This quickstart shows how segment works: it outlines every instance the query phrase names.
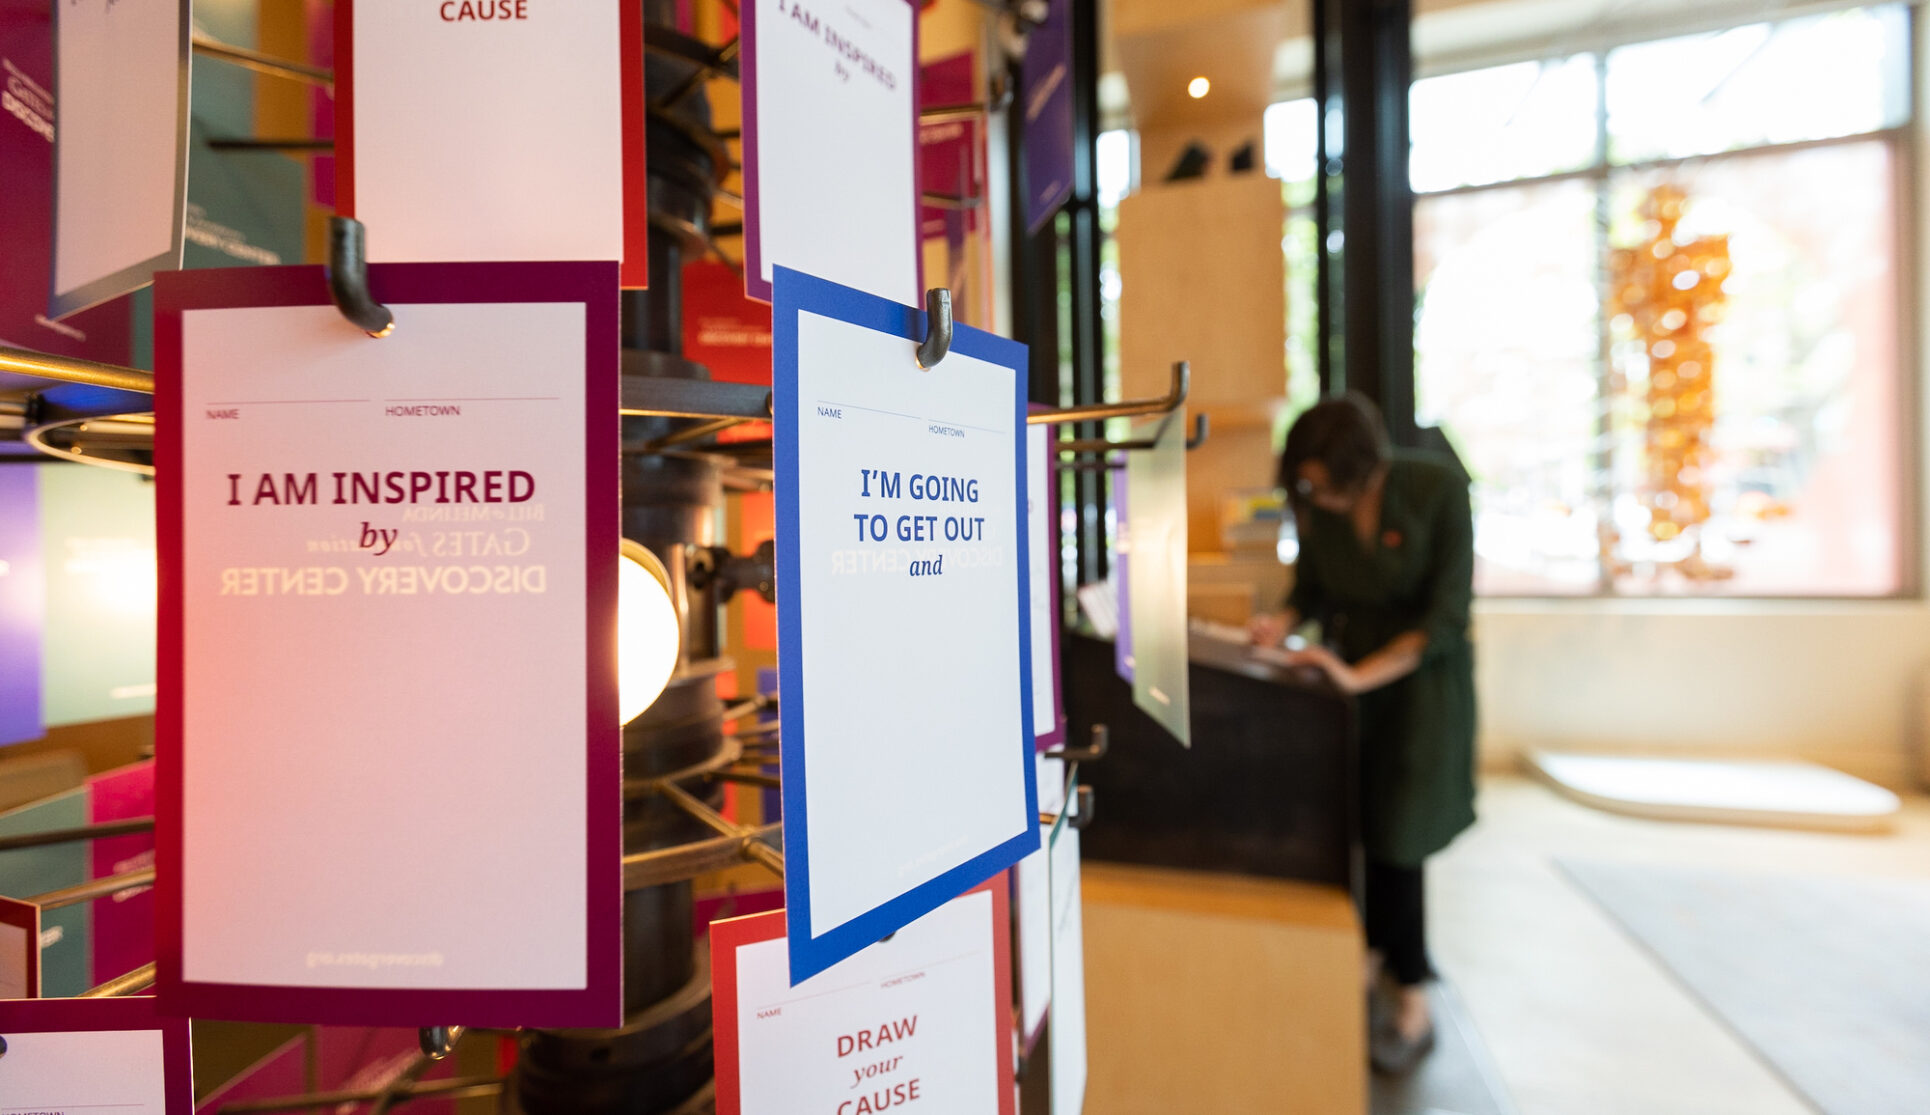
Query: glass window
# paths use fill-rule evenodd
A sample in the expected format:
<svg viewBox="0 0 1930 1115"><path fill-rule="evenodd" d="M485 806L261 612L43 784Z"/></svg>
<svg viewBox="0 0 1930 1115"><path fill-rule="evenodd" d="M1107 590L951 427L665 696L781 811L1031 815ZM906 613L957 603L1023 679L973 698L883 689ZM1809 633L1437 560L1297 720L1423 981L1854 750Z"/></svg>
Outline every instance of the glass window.
<svg viewBox="0 0 1930 1115"><path fill-rule="evenodd" d="M1909 121L1908 14L1892 4L1627 46L1554 63L1501 67L1415 83L1414 184L1427 191L1415 204L1417 419L1443 427L1475 476L1477 589L1488 594L1883 596L1904 591L1908 577L1898 235L1913 188L1896 129ZM1568 118L1566 146L1526 155L1508 138L1527 112ZM1552 74L1586 74L1600 97L1541 95Z"/></svg>
<svg viewBox="0 0 1930 1115"><path fill-rule="evenodd" d="M1712 592L1753 595L1884 595L1901 590L1902 458L1899 431L1893 148L1878 139L1794 151L1736 155L1692 165L1617 174L1612 183L1615 245L1655 257L1655 244L1668 244L1673 264L1701 258L1723 261L1665 283L1651 316L1620 312L1611 319L1616 416L1613 440L1616 588L1631 592ZM1671 197L1680 197L1680 222L1664 241L1651 210ZM1705 461L1682 460L1670 439L1706 444ZM1698 391L1710 392L1712 406L1698 416L1693 400Z"/></svg>
<svg viewBox="0 0 1930 1115"><path fill-rule="evenodd" d="M1558 61L1512 64L1414 81L1410 93L1410 179L1414 190L1424 192L1577 170L1595 161L1598 91L1593 55L1581 55Z"/></svg>
<svg viewBox="0 0 1930 1115"><path fill-rule="evenodd" d="M1908 19L1902 6L1855 10L1627 46L1608 52L1605 83L1610 153L1615 162L1687 157L1748 147L1861 134L1899 125L1908 115Z"/></svg>
<svg viewBox="0 0 1930 1115"><path fill-rule="evenodd" d="M1416 419L1423 425L1442 425L1474 478L1477 515L1477 587L1486 594L1593 593L1599 584L1595 445L1599 415L1598 312L1594 189L1588 181L1571 180L1418 199L1415 212L1416 287L1420 294L1416 328Z"/></svg>

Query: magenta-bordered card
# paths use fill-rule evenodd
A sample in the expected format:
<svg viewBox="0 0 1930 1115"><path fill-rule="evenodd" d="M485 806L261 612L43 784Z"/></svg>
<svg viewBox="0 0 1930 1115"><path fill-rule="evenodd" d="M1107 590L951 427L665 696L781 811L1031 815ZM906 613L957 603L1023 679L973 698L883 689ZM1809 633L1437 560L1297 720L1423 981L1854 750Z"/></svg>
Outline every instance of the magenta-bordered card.
<svg viewBox="0 0 1930 1115"><path fill-rule="evenodd" d="M331 306L323 267L188 271L162 276L155 301L160 690L157 701L157 991L166 1012L236 1019L363 1025L608 1026L621 1024L621 772L615 653L619 507L617 263L374 264L369 285L396 317L393 335L372 340Z"/></svg>
<svg viewBox="0 0 1930 1115"><path fill-rule="evenodd" d="M193 1077L189 1021L161 1016L152 997L82 999L36 999L0 1001L0 1110L12 1113L111 1112L115 1115L192 1115Z"/></svg>

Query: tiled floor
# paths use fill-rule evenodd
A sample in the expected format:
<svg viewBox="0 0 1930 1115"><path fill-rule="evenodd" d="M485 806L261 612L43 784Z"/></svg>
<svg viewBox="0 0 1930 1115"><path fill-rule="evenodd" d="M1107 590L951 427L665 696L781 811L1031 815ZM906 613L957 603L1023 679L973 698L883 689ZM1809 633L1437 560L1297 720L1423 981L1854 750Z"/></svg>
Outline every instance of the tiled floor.
<svg viewBox="0 0 1930 1115"><path fill-rule="evenodd" d="M1930 877L1930 798L1910 797L1895 833L1857 836L1648 821L1618 816L1580 806L1525 778L1503 775L1484 780L1478 825L1430 863L1430 932L1437 965L1451 981L1521 1115L1810 1115L1810 1107L1555 868L1559 856L1790 873Z"/></svg>

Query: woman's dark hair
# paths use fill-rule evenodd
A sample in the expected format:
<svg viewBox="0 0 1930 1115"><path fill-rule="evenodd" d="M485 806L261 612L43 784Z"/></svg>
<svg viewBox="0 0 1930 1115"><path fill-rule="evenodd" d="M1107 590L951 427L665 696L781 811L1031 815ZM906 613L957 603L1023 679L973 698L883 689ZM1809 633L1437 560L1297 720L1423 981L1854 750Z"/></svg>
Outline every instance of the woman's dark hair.
<svg viewBox="0 0 1930 1115"><path fill-rule="evenodd" d="M1343 491L1357 490L1389 458L1388 440L1379 410L1369 399L1351 392L1323 401L1303 412L1289 430L1279 462L1278 481L1296 507L1303 501L1299 486L1301 466L1313 460L1324 464L1334 488Z"/></svg>

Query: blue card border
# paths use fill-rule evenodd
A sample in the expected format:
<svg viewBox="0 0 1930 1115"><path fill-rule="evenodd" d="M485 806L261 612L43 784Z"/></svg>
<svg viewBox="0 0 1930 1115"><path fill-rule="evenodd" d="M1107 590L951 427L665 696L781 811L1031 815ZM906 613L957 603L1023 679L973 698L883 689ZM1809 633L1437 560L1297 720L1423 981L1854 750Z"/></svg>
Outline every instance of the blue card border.
<svg viewBox="0 0 1930 1115"><path fill-rule="evenodd" d="M1029 360L1025 345L962 325L955 326L952 351L1013 370L1015 569L1018 579L1018 644L1021 717L1013 757L1022 769L1027 797L1023 831L884 903L815 937L810 935L810 847L804 743L805 692L802 687L801 608L796 587L801 584L798 427L798 314L809 312L901 338L914 345L926 335L926 312L778 265L773 274L773 384L776 539L778 583L779 700L789 975L793 986L905 926L1041 848L1032 710L1027 510L1026 427ZM908 348L905 374L957 374L942 365L921 373ZM942 793L944 788L930 785L920 792Z"/></svg>

